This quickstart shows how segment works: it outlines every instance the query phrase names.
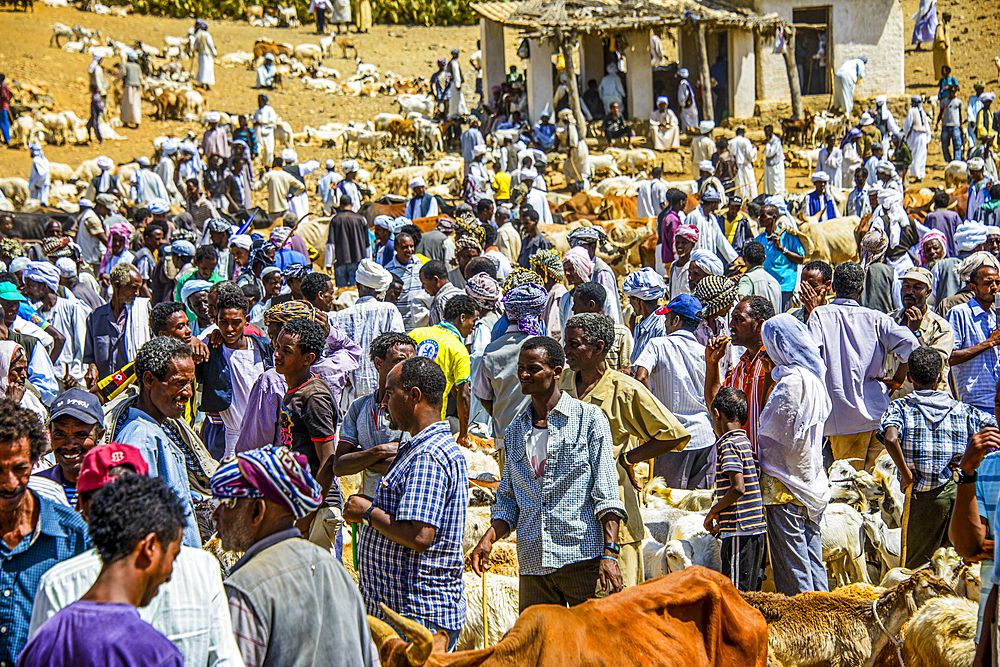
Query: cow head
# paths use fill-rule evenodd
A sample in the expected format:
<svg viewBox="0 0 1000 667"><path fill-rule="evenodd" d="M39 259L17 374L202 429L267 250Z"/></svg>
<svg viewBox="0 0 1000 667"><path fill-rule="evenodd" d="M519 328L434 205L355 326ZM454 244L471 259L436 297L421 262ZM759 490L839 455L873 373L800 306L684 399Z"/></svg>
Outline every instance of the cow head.
<svg viewBox="0 0 1000 667"><path fill-rule="evenodd" d="M383 604L379 604L384 615L397 627L413 639L412 643L400 638L396 630L387 623L372 616L368 616L370 632L379 652L380 664L385 667L443 667L447 665L460 664L464 667L475 667L484 663L493 655L493 647L474 651L461 651L447 654L448 636L442 632L434 635L425 627L396 613Z"/></svg>

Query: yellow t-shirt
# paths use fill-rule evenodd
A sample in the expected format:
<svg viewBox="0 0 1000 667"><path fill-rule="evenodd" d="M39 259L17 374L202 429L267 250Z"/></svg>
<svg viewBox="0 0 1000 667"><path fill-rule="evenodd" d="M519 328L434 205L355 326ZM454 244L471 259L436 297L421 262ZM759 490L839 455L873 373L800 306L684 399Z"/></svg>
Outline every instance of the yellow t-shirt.
<svg viewBox="0 0 1000 667"><path fill-rule="evenodd" d="M496 173L492 183L495 199L500 200L509 200L510 196L510 186L511 178L509 174L501 171Z"/></svg>
<svg viewBox="0 0 1000 667"><path fill-rule="evenodd" d="M410 337L417 342L416 354L434 360L443 370L447 381L442 408L442 419L444 419L447 407L447 397L455 386L470 381L471 371L471 363L468 351L457 329L450 322L443 322L435 326L418 328L410 332Z"/></svg>

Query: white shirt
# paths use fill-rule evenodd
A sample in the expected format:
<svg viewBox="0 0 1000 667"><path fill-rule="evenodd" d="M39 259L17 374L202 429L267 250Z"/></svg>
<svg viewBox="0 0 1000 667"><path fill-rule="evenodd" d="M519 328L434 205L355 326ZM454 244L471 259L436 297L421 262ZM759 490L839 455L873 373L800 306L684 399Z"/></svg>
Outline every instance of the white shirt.
<svg viewBox="0 0 1000 667"><path fill-rule="evenodd" d="M161 585L158 592L149 605L138 609L140 617L173 642L180 651L186 666L209 667L242 667L243 663L233 635L228 600L223 587L219 563L211 554L201 549L182 546L173 566L173 572L169 581ZM28 636L34 635L41 625L62 609L76 601L92 586L101 570L101 559L93 548L72 558L55 564L42 577L34 602Z"/></svg>
<svg viewBox="0 0 1000 667"><path fill-rule="evenodd" d="M682 329L668 335L651 339L635 362L634 367L643 367L649 372L648 385L656 398L674 414L692 437L684 450L695 450L714 446L715 438L709 414L704 402L704 393L706 369L705 346L697 342L694 333Z"/></svg>
<svg viewBox="0 0 1000 667"><path fill-rule="evenodd" d="M695 250L703 248L717 255L727 263L732 263L738 257L738 253L729 242L715 218L715 214L707 215L701 205L700 205L688 215L684 224L697 226L699 230L699 238L694 247Z"/></svg>
<svg viewBox="0 0 1000 667"><path fill-rule="evenodd" d="M372 296L363 296L349 308L331 314L332 323L343 331L364 350L368 350L372 341L380 335L391 331L400 333L404 333L404 324L399 310L395 305L377 300ZM350 400L373 393L378 387L378 373L368 354L363 354L358 368L349 374L351 384L347 393Z"/></svg>
<svg viewBox="0 0 1000 667"><path fill-rule="evenodd" d="M525 196L526 203L536 210L539 216L539 223L549 224L553 224L552 216L550 211L545 193L537 189L532 188Z"/></svg>
<svg viewBox="0 0 1000 667"><path fill-rule="evenodd" d="M226 428L227 451L234 451L239 435L250 392L256 379L262 375L264 371L263 361L257 349L249 339L245 339L246 348L241 350L233 350L223 345L222 350L230 371L230 376L232 387L232 400L229 408L219 414ZM202 340L206 343L211 332L207 334L203 333Z"/></svg>
<svg viewBox="0 0 1000 667"><path fill-rule="evenodd" d="M270 137L277 122L277 115L273 108L269 105L265 104L256 111L253 116L253 120L258 137Z"/></svg>
<svg viewBox="0 0 1000 667"><path fill-rule="evenodd" d="M549 432L547 428L541 429L532 426L532 432L528 437L526 449L529 456L529 461L537 477L544 476L545 465L547 458L547 450L549 438Z"/></svg>
<svg viewBox="0 0 1000 667"><path fill-rule="evenodd" d="M663 207L663 200L666 190L661 179L648 179L639 184L637 195L637 218L654 218L658 216Z"/></svg>
<svg viewBox="0 0 1000 667"><path fill-rule="evenodd" d="M909 356L920 344L909 329L898 324L888 315L862 306L853 300L837 298L827 305L817 307L809 317L808 326L828 367L825 381L833 406L823 434L829 436L854 434L874 430L890 402L890 397L884 384L878 380L884 375L886 355L895 353L901 363L905 363Z"/></svg>
<svg viewBox="0 0 1000 667"><path fill-rule="evenodd" d="M512 264L504 254L499 250L495 248L485 252L484 255L494 261L497 265L497 281L502 284L513 270Z"/></svg>
<svg viewBox="0 0 1000 667"><path fill-rule="evenodd" d="M84 370L82 361L87 333L87 317L91 311L89 307L81 301L75 299L71 300L57 297L57 301L52 310L46 311L40 310L38 305L35 306L41 316L67 339L56 361L60 367L56 368L60 382L64 376L66 371L79 382L83 382L84 376Z"/></svg>

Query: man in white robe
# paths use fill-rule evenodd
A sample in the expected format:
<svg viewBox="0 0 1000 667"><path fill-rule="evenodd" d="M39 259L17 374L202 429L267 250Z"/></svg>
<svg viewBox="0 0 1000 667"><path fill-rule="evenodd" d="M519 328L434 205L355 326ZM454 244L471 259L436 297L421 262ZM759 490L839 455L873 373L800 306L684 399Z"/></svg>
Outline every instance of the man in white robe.
<svg viewBox="0 0 1000 667"><path fill-rule="evenodd" d="M757 180L754 168L754 163L757 157L757 148L745 136L745 128L739 126L736 130L736 135L729 143L729 148L736 161L737 167L736 182L737 194L746 201L750 201L758 196L758 189Z"/></svg>
<svg viewBox="0 0 1000 667"><path fill-rule="evenodd" d="M722 227L715 212L718 208L721 201L721 195L712 188L708 188L701 195L701 204L689 213L683 224L696 226L699 231L698 239L695 244L694 250L704 249L719 257L728 265L737 259L738 254L726 237Z"/></svg>
<svg viewBox="0 0 1000 667"><path fill-rule="evenodd" d="M302 223L308 223L309 218L304 216L308 216L309 210L309 203L305 180L305 176L315 171L320 167L320 162L313 160L299 163L296 151L290 148L286 148L281 152L281 157L285 164L283 170L295 177L302 185L302 191L289 199L289 211L295 214L297 220L301 220Z"/></svg>
<svg viewBox="0 0 1000 667"><path fill-rule="evenodd" d="M773 126L768 125L764 128L766 144L763 153L765 160L763 186L763 193L770 195L782 194L786 191L785 182L785 167L784 163L785 157L781 140L773 131Z"/></svg>
<svg viewBox="0 0 1000 667"><path fill-rule="evenodd" d="M892 111L888 107L886 94L876 96L876 104L874 118L875 124L882 134L882 146L884 152L888 152L891 147L891 137L901 132L901 129Z"/></svg>
<svg viewBox="0 0 1000 667"><path fill-rule="evenodd" d="M277 75L277 69L273 54L267 53L264 57L264 61L260 66L256 68L256 88L266 88L270 89L274 86Z"/></svg>
<svg viewBox="0 0 1000 667"><path fill-rule="evenodd" d="M183 208L186 203L178 188L174 177L176 169L176 155L178 150L178 146L175 140L169 139L161 145L161 158L155 170L155 174L159 177L169 195L165 198L172 204Z"/></svg>
<svg viewBox="0 0 1000 667"><path fill-rule="evenodd" d="M214 58L218 55L211 35L208 31L207 22L200 20L197 23L197 29L194 39L194 53L197 57L198 69L195 81L208 89L215 84L214 65Z"/></svg>
<svg viewBox="0 0 1000 667"><path fill-rule="evenodd" d="M32 160L32 164L28 182L29 197L38 200L44 205L48 205L48 196L51 185L50 170L50 165L48 160L44 155L41 145L36 142L29 145L29 149Z"/></svg>
<svg viewBox="0 0 1000 667"><path fill-rule="evenodd" d="M521 181L529 189L523 201L533 208L539 214L539 223L552 224L552 216L545 193L540 190L533 188L533 183L537 176L537 172L531 168L523 168L521 171Z"/></svg>
<svg viewBox="0 0 1000 667"><path fill-rule="evenodd" d="M271 168L274 157L274 129L278 120L276 112L268 103L269 99L266 94L259 94L258 99L259 109L253 114L253 124L255 129L259 153L261 157L261 163L266 170Z"/></svg>
<svg viewBox="0 0 1000 667"><path fill-rule="evenodd" d="M705 120L700 123L698 128L701 134L692 140L691 146L692 156L692 176L696 179L700 178L700 163L705 160L710 160L716 149L715 144L712 138L712 133L715 128L715 123L710 120Z"/></svg>
<svg viewBox="0 0 1000 667"><path fill-rule="evenodd" d="M459 49L453 49L451 53L452 57L448 64L448 70L451 75L451 79L449 87L450 97L449 99L448 118L452 118L468 114L468 107L463 95L463 90L464 78L461 72L460 63L458 57L459 53Z"/></svg>
<svg viewBox="0 0 1000 667"><path fill-rule="evenodd" d="M637 194L637 218L657 218L664 206L668 186L662 178L662 167L656 166L651 169L650 178L639 182Z"/></svg>
<svg viewBox="0 0 1000 667"><path fill-rule="evenodd" d="M854 92L859 80L865 77L867 57L863 56L859 58L846 60L834 73L834 83L833 108L841 110L850 118L854 103Z"/></svg>
<svg viewBox="0 0 1000 667"><path fill-rule="evenodd" d="M842 188L842 173L841 168L843 161L843 153L837 144L836 137L831 134L826 136L826 146L820 150L817 163L817 171L826 173L829 177L829 184L834 187Z"/></svg>
<svg viewBox="0 0 1000 667"><path fill-rule="evenodd" d="M678 86L678 101L681 113L682 130L688 133L699 128L699 113L695 96L693 89L688 80L689 72L686 68L682 68L678 71L678 75L681 79Z"/></svg>
<svg viewBox="0 0 1000 667"><path fill-rule="evenodd" d="M911 105L903 126L904 139L911 150L912 161L909 167L909 175L917 180L922 180L926 175L927 153L928 146L931 136L931 125L928 117L922 106L922 98L918 95L914 95L911 99Z"/></svg>
<svg viewBox="0 0 1000 667"><path fill-rule="evenodd" d="M665 95L657 98L656 107L650 115L650 124L653 146L655 150L660 151L670 148L679 148L679 122L674 112L668 106L668 99Z"/></svg>
<svg viewBox="0 0 1000 667"><path fill-rule="evenodd" d="M607 74L601 79L598 90L605 114L610 114L611 104L618 103L620 108L624 105L625 91L618 73L618 67L617 62L613 62L607 65L606 70Z"/></svg>

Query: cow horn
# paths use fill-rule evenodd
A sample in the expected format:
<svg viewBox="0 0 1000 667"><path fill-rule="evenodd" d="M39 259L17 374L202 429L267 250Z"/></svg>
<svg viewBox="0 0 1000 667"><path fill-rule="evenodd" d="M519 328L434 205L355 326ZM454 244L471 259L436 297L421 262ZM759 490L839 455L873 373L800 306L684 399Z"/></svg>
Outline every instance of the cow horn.
<svg viewBox="0 0 1000 667"><path fill-rule="evenodd" d="M414 667L420 667L426 663L433 650L433 635L428 629L416 622L399 615L381 602L380 607L383 613L395 626L399 628L411 639L412 643L406 653L409 663Z"/></svg>
<svg viewBox="0 0 1000 667"><path fill-rule="evenodd" d="M372 639L380 652L382 647L390 638L398 638L398 634L390 625L378 618L368 615L367 618Z"/></svg>

